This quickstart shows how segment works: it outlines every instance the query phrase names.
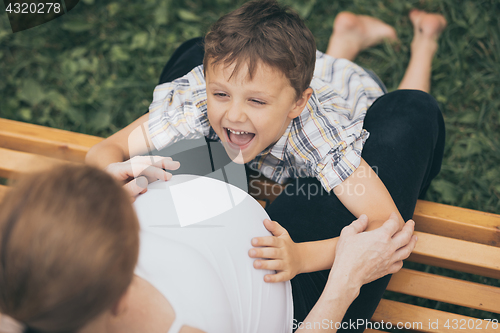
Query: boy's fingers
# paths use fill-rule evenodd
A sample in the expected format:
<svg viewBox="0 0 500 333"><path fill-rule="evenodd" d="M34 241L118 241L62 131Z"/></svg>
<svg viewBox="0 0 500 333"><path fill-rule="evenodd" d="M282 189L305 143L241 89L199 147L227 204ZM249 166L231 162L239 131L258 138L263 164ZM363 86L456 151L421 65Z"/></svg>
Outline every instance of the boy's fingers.
<svg viewBox="0 0 500 333"><path fill-rule="evenodd" d="M264 276L264 281L269 283L273 283L286 281L290 280L288 277L288 273L284 272L280 272L276 274L268 274Z"/></svg>
<svg viewBox="0 0 500 333"><path fill-rule="evenodd" d="M283 262L284 261L279 260L255 260L253 266L257 269L278 270L276 271L283 270L284 267Z"/></svg>
<svg viewBox="0 0 500 333"><path fill-rule="evenodd" d="M256 237L252 239L251 244L254 246L277 246L278 244L278 238L277 238L274 236L267 236L263 237Z"/></svg>
<svg viewBox="0 0 500 333"><path fill-rule="evenodd" d="M270 219L265 219L264 221L264 225L268 231L269 231L275 236L279 236L287 232L278 222L269 220Z"/></svg>
<svg viewBox="0 0 500 333"><path fill-rule="evenodd" d="M281 257L280 251L277 248L273 247L267 247L265 248L256 248L250 249L248 253L250 257L255 258L276 259Z"/></svg>

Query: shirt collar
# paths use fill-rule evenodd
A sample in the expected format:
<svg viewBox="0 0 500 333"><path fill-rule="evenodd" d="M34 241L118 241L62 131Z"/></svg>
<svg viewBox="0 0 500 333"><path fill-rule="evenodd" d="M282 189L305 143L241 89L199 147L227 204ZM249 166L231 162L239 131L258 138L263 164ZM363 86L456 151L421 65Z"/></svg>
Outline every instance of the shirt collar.
<svg viewBox="0 0 500 333"><path fill-rule="evenodd" d="M278 141L273 145L271 145L264 149L258 156L262 156L266 155L270 153L271 154L280 160L284 160L285 153L290 132L294 120L292 120L287 127L285 131Z"/></svg>

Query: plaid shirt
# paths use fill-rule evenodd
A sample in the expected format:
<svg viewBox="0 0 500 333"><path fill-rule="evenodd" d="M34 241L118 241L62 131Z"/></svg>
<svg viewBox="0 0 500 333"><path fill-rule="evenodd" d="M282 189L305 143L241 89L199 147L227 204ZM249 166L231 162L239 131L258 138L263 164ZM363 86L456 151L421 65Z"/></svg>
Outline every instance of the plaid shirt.
<svg viewBox="0 0 500 333"><path fill-rule="evenodd" d="M363 121L368 107L384 93L381 88L366 71L359 66L345 59L336 59L317 51L317 59L313 78L310 85L313 93L302 113L292 121L281 138L273 145L268 147L254 158L249 164L252 169L261 171L267 178L282 184L292 177L316 177L327 192L342 182L353 173L360 164L362 148L369 134L363 127ZM199 66L183 77L157 86L153 95L153 101L150 107L149 130L154 145L158 151L179 140L200 138L204 136L213 140L221 141L210 125L207 115L207 98L203 67Z"/></svg>

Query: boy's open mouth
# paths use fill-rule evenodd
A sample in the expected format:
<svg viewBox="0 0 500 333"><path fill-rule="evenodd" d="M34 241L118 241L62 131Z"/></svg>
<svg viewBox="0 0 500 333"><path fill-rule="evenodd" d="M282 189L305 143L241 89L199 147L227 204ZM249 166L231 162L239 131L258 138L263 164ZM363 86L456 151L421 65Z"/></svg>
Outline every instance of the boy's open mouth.
<svg viewBox="0 0 500 333"><path fill-rule="evenodd" d="M226 128L224 126L224 130L225 130L228 137L229 141L230 142L238 146L243 149L244 148L246 148L248 144L252 141L255 136L255 134L253 133Z"/></svg>

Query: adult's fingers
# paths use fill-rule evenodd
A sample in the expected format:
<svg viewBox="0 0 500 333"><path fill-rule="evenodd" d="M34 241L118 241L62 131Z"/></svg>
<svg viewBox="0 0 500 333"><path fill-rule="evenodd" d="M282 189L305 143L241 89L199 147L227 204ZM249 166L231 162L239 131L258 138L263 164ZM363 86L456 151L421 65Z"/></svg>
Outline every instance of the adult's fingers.
<svg viewBox="0 0 500 333"><path fill-rule="evenodd" d="M349 226L346 227L341 231L345 234L357 234L362 232L367 229L368 223L368 217L364 214L362 214L358 219L352 222Z"/></svg>
<svg viewBox="0 0 500 333"><path fill-rule="evenodd" d="M386 275L389 274L394 274L401 270L401 269L403 266L403 261L397 261L390 266Z"/></svg>
<svg viewBox="0 0 500 333"><path fill-rule="evenodd" d="M415 247L417 242L417 236L413 235L407 244L396 251L392 257L393 261L400 261L404 260L408 258Z"/></svg>
<svg viewBox="0 0 500 333"><path fill-rule="evenodd" d="M141 193L144 193L147 188L148 182L146 178L141 176L141 177L136 178L127 183L123 186L124 188L130 196L134 197Z"/></svg>
<svg viewBox="0 0 500 333"><path fill-rule="evenodd" d="M413 220L408 220L400 231L394 234L392 238L396 249L398 249L408 244L410 241L412 237L414 229L415 223Z"/></svg>
<svg viewBox="0 0 500 333"><path fill-rule="evenodd" d="M133 163L148 165L153 165L164 169L175 170L179 168L180 166L180 162L176 161L175 161L170 157L165 157L153 155L149 156L136 156L131 159L130 162Z"/></svg>
<svg viewBox="0 0 500 333"><path fill-rule="evenodd" d="M177 161L173 161L171 157L151 156L136 156L126 162L130 165L130 168L133 176L136 177L142 174L144 170L151 167L152 169L156 168L159 170L165 169L174 170L178 169L180 167L180 163ZM162 179L161 177L157 179Z"/></svg>
<svg viewBox="0 0 500 333"><path fill-rule="evenodd" d="M400 225L398 215L394 212L392 212L388 220L385 221L383 225L379 228L381 232L386 232L392 237L395 233L399 231Z"/></svg>
<svg viewBox="0 0 500 333"><path fill-rule="evenodd" d="M145 176L149 179L147 180L154 179L154 181L158 180L162 180L167 181L168 179L169 181L172 176L172 174L166 171L159 167L155 166L145 166L141 173L138 175Z"/></svg>
<svg viewBox="0 0 500 333"><path fill-rule="evenodd" d="M173 170L177 170L180 166L180 162L176 161L173 161L171 157L167 157L155 162L153 165L164 169Z"/></svg>

